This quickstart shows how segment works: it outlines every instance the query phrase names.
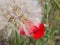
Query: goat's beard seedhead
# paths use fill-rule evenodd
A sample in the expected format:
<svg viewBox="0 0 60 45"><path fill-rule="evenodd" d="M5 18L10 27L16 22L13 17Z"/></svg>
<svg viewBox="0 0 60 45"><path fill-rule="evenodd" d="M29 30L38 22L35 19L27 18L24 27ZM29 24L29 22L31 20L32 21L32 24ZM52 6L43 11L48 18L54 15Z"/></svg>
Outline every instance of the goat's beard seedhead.
<svg viewBox="0 0 60 45"><path fill-rule="evenodd" d="M1 31L5 33L3 34L5 38L8 38L10 35L11 34L12 30L16 30L19 34L25 35L25 36L29 36L32 35L33 37L38 38L42 37L44 35L44 26L41 21L43 16L42 14L43 11L42 11L42 6L40 4L38 0L0 0L0 16L1 18L0 19L1 24L0 25L1 28L0 28L0 31ZM38 34L38 36L40 36L40 37L35 36ZM6 26L8 27L6 28ZM15 24L17 24L15 25ZM41 28L43 28L41 29ZM2 25L2 26L1 26ZM17 28L18 28L18 29ZM6 30L5 30L6 29ZM3 31L2 30L3 30ZM42 31L41 30L42 30ZM5 31L5 32L4 31ZM40 32L39 32L40 31ZM42 33L41 33L42 32ZM41 35L41 36L40 35Z"/></svg>

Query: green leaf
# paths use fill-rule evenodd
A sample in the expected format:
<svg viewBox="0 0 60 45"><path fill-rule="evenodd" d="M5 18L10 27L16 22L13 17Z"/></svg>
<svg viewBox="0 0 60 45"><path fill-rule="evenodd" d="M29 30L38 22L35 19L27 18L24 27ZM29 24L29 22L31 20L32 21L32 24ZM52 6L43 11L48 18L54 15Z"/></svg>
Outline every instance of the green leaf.
<svg viewBox="0 0 60 45"><path fill-rule="evenodd" d="M48 3L47 1L47 15L50 11L51 7L51 3L50 2Z"/></svg>
<svg viewBox="0 0 60 45"><path fill-rule="evenodd" d="M16 45L19 45L18 34L15 30L16 38Z"/></svg>
<svg viewBox="0 0 60 45"><path fill-rule="evenodd" d="M53 0L59 8L60 8L60 4L57 0Z"/></svg>
<svg viewBox="0 0 60 45"><path fill-rule="evenodd" d="M51 7L51 2L49 2L45 1L45 9L44 10L46 15L49 14Z"/></svg>
<svg viewBox="0 0 60 45"><path fill-rule="evenodd" d="M37 40L36 43L36 45L42 45L42 38L41 40Z"/></svg>
<svg viewBox="0 0 60 45"><path fill-rule="evenodd" d="M27 45L29 40L30 39L26 39L26 41L24 41L23 45Z"/></svg>

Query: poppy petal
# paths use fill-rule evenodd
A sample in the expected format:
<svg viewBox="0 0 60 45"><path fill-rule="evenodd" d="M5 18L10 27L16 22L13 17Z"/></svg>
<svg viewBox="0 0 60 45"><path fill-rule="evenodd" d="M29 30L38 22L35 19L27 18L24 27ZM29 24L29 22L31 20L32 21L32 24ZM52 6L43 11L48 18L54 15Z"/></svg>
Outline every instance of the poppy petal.
<svg viewBox="0 0 60 45"><path fill-rule="evenodd" d="M39 26L39 30L33 34L33 38L38 39L42 38L44 35L45 29L43 24L41 23Z"/></svg>

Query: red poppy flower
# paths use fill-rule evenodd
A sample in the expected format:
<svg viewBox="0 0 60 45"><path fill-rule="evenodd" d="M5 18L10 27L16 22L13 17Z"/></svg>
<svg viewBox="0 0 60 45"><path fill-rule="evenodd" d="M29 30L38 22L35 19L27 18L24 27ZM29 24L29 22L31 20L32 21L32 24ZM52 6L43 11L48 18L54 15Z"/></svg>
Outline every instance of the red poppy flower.
<svg viewBox="0 0 60 45"><path fill-rule="evenodd" d="M24 24L28 27L26 27L27 33L28 34L33 36L33 38L38 39L42 38L44 36L45 28L43 23L40 23L38 27L30 21L26 20L25 22L24 20ZM23 30L19 32L21 33L20 34L27 36L24 30ZM29 23L28 24L28 22L29 22ZM20 30L21 30L21 29L20 28Z"/></svg>

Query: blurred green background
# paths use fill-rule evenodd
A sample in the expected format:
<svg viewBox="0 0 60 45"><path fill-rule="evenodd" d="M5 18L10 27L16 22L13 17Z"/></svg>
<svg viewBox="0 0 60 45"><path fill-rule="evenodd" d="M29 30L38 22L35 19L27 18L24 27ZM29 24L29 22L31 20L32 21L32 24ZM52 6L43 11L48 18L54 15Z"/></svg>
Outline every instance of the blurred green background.
<svg viewBox="0 0 60 45"><path fill-rule="evenodd" d="M49 26L44 28L46 29L44 37L38 40L36 40L31 37L24 38L22 35L17 35L19 34L15 31L12 32L11 37L7 38L9 39L5 39L3 40L1 35L0 37L0 45L2 45L2 42L6 43L6 45L60 45L60 0L41 0L41 2L44 7L44 15L43 13L44 16L42 22L48 25Z"/></svg>

